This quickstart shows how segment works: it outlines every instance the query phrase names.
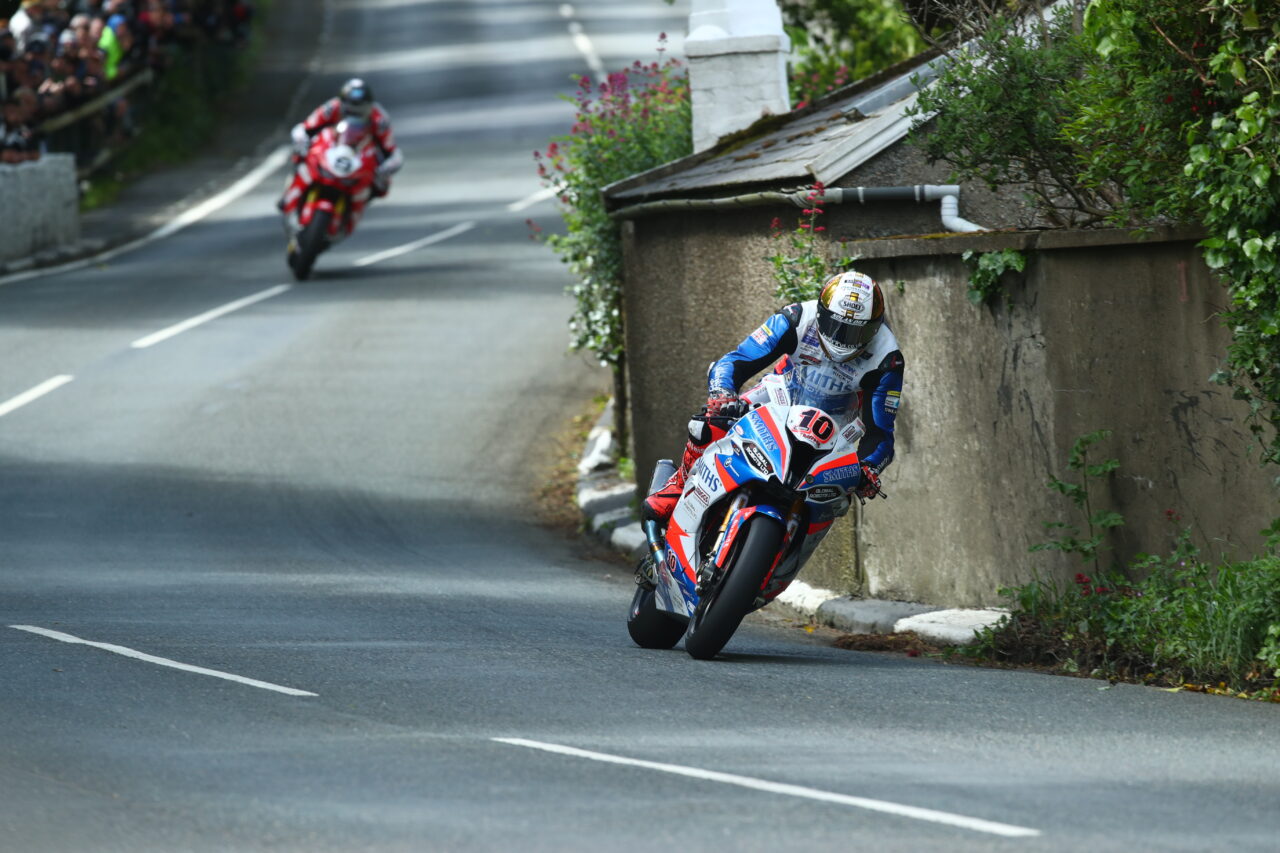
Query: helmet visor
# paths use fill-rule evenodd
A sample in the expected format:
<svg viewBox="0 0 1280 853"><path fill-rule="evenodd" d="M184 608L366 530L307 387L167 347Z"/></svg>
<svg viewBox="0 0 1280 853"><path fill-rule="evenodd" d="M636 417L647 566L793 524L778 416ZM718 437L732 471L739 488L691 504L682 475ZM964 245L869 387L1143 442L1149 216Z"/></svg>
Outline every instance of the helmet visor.
<svg viewBox="0 0 1280 853"><path fill-rule="evenodd" d="M342 108L344 116L364 119L368 118L372 110L372 102L367 100L360 101L351 99L342 99Z"/></svg>
<svg viewBox="0 0 1280 853"><path fill-rule="evenodd" d="M858 352L866 346L879 330L882 321L878 319L847 319L838 317L830 311L824 310L819 312L818 323L819 332L831 344L842 349L850 349Z"/></svg>

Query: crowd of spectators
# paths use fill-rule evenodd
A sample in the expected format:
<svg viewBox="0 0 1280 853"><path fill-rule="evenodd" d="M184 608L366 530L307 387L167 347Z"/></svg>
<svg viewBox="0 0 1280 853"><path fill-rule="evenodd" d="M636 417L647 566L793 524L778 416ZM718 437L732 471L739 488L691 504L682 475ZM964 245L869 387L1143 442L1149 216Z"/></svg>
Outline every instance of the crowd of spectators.
<svg viewBox="0 0 1280 853"><path fill-rule="evenodd" d="M52 117L97 99L147 67L162 73L184 44L194 39L211 38L223 41L243 41L248 35L252 11L251 0L22 0L19 10L8 19L0 19L0 162L15 163L37 159L46 147L39 130L42 124ZM94 116L117 136L133 133L130 99L123 96L109 100Z"/></svg>

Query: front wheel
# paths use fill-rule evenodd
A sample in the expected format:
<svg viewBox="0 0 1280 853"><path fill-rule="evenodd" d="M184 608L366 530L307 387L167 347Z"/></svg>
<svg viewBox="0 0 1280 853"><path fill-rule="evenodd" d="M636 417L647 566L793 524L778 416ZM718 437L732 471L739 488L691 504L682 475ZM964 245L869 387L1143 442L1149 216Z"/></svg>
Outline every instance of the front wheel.
<svg viewBox="0 0 1280 853"><path fill-rule="evenodd" d="M296 237L296 243L289 255L289 263L297 280L302 281L307 279L318 256L326 248L328 237L328 229L333 214L328 210L316 210L308 224Z"/></svg>
<svg viewBox="0 0 1280 853"><path fill-rule="evenodd" d="M768 516L756 515L747 521L742 543L725 569L718 585L704 596L688 626L685 638L685 650L694 659L712 659L723 649L746 615L753 607L782 544L784 531L780 523Z"/></svg>
<svg viewBox="0 0 1280 853"><path fill-rule="evenodd" d="M628 631L633 641L642 648L659 649L671 649L678 643L685 630L684 622L658 609L655 602L655 593L653 589L637 586L628 615L627 624Z"/></svg>

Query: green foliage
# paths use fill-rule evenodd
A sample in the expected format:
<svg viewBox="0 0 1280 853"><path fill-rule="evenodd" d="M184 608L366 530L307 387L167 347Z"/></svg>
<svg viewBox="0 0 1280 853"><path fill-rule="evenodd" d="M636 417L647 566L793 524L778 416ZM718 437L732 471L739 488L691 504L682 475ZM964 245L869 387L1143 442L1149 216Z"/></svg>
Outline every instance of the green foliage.
<svg viewBox="0 0 1280 853"><path fill-rule="evenodd" d="M852 81L860 79L920 52L925 44L896 0L781 0L779 5L783 15L784 25L793 45L790 84L792 103L800 107Z"/></svg>
<svg viewBox="0 0 1280 853"><path fill-rule="evenodd" d="M777 285L776 295L786 303L799 302L815 298L826 280L853 263L853 258L845 256L829 262L826 249L827 241L818 235L826 230L819 219L824 213L822 206L825 188L821 182L816 182L810 189L805 200L812 206L802 210L802 215L796 227L790 231L784 230L781 218L774 218L771 223L771 240L787 243L787 251L781 250L768 257Z"/></svg>
<svg viewBox="0 0 1280 853"><path fill-rule="evenodd" d="M993 661L1050 666L1063 672L1178 685L1190 682L1216 691L1255 691L1260 697L1280 700L1280 557L1274 553L1252 560L1213 565L1201 559L1179 514L1166 509L1165 518L1177 531L1164 555L1138 555L1123 572L1113 569L1077 574L1069 584L1035 576L1028 584L999 590L1009 603L1010 615L980 635L978 643L962 652L967 655ZM1091 464L1086 451L1107 435L1102 431L1082 437L1073 448L1068 466L1082 475L1078 484L1051 477L1048 486L1069 499L1087 518L1090 535L1084 540L1075 528L1055 523L1045 525L1069 533L1032 551L1052 549L1076 553L1096 564L1101 532L1122 522L1117 513L1090 512L1087 481L1108 476L1118 466L1114 458ZM1280 529L1280 519L1271 528Z"/></svg>
<svg viewBox="0 0 1280 853"><path fill-rule="evenodd" d="M923 89L911 114L916 117L910 139L932 161L950 165L955 181L980 181L990 187L1017 186L1054 225L1088 225L1108 217L1113 205L1108 193L1085 186L1076 173L1077 151L1064 139L1063 126L1075 112L1070 89L1091 56L1084 41L1073 32L1069 10L1063 10L1048 21L1044 30L1010 19L998 18L944 69L936 84Z"/></svg>
<svg viewBox="0 0 1280 853"><path fill-rule="evenodd" d="M967 250L962 255L962 259L970 268L970 288L967 293L968 300L976 306L988 304L1002 291L1002 279L1005 272L1012 271L1021 272L1025 270L1026 258L1021 252L1011 249L983 253Z"/></svg>
<svg viewBox="0 0 1280 853"><path fill-rule="evenodd" d="M578 78L576 119L569 134L555 138L544 152L535 152L539 177L558 192L566 233L546 236L546 241L570 268L576 279L569 289L576 299L576 310L570 322L572 347L591 350L601 361L617 368L623 358L621 303L622 258L620 225L608 217L601 191L607 185L692 152L689 89L680 61L671 59L646 65L638 62L595 86L587 76Z"/></svg>
<svg viewBox="0 0 1280 853"><path fill-rule="evenodd" d="M1280 464L1280 62L1280 4L1249 0L1092 0L1080 28L1066 13L1052 19L1043 31L999 20L944 73L939 84L922 93L913 138L931 159L949 163L957 179L982 179L992 186L1023 186L1049 221L1069 225L1148 226L1166 221L1201 224L1208 236L1200 243L1205 260L1227 286L1230 304L1221 316L1234 335L1223 369L1213 375L1249 405L1251 428L1262 445L1262 460ZM928 132L924 120L936 112L934 131Z"/></svg>
<svg viewBox="0 0 1280 853"><path fill-rule="evenodd" d="M1099 552L1103 550L1106 531L1124 524L1123 517L1114 511L1092 509L1089 487L1089 480L1106 479L1120 464L1114 457L1094 464L1089 464L1088 453L1091 447L1111 436L1111 430L1099 430L1078 438L1074 443L1068 459L1068 469L1079 473L1079 482L1067 481L1051 476L1046 485L1070 500L1082 515L1086 526L1084 535L1076 525L1059 522L1044 522L1045 531L1059 533L1055 539L1032 547L1031 551L1057 550L1062 552L1079 554L1083 561L1094 563L1095 569L1099 568Z"/></svg>

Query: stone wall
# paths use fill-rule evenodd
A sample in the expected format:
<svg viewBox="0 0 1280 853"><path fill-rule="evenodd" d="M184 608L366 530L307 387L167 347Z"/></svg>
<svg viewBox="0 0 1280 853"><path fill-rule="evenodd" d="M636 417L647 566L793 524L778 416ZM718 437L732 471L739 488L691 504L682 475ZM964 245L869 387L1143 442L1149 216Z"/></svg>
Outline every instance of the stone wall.
<svg viewBox="0 0 1280 853"><path fill-rule="evenodd" d="M1192 233L1166 232L1138 242L1126 231L1055 231L865 240L845 247L885 287L891 321L908 363L895 462L884 479L890 500L876 502L838 524L805 574L806 580L857 594L960 606L996 603L998 587L1026 581L1033 571L1068 579L1081 566L1061 554L1028 554L1029 546L1044 539L1043 521L1079 522L1070 504L1043 486L1050 474L1067 477L1065 462L1075 439L1104 427L1115 431L1098 453L1119 458L1122 467L1093 491L1094 508L1113 507L1128 520L1110 542L1119 556L1167 550L1175 530L1164 510L1180 513L1202 547L1213 553L1252 554L1261 544L1258 531L1279 513L1272 477L1247 455L1250 438L1240 405L1208 380L1225 351L1229 336L1215 317L1226 295L1201 262ZM778 247L765 236L771 216L795 217L795 210L758 208L727 213L654 216L633 221L624 228L627 263L625 305L637 477L645 482L654 459L679 453L686 420L704 398L706 364L729 350L778 306L766 256ZM1027 272L1010 281L1008 301L977 309L966 300L968 272L959 254L1011 247L1027 251ZM833 233L857 233L869 209L831 209Z"/></svg>
<svg viewBox="0 0 1280 853"><path fill-rule="evenodd" d="M0 234L0 262L21 259L46 249L72 244L79 239L78 191L74 161L71 154L46 154L36 161L17 164L0 164L0 198L8 215Z"/></svg>

